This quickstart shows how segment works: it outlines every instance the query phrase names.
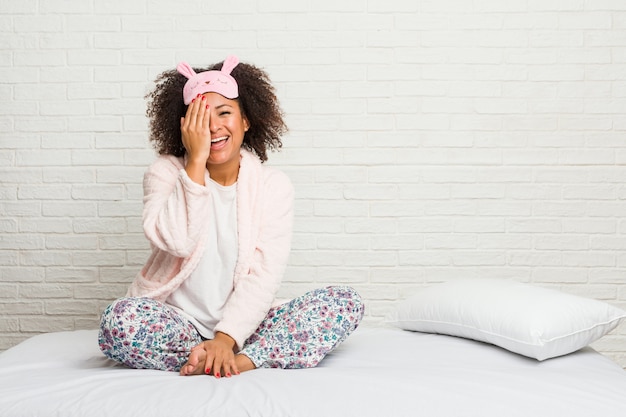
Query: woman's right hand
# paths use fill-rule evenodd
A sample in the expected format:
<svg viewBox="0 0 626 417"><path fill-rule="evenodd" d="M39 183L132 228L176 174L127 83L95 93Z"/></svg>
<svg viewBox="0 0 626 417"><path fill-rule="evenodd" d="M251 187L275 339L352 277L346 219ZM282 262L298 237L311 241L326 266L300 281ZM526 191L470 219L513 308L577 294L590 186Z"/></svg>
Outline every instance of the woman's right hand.
<svg viewBox="0 0 626 417"><path fill-rule="evenodd" d="M182 142L187 152L187 160L186 171L189 177L195 182L204 185L204 177L207 161L210 155L211 143L210 120L210 110L205 98L203 95L198 95L189 105L185 116L181 118L181 130Z"/></svg>
<svg viewBox="0 0 626 417"><path fill-rule="evenodd" d="M204 341L192 348L186 364L180 369L180 374L184 376L204 373L208 375L214 375L217 379L223 376L230 377L233 375L239 375L240 371L236 362L233 349L235 345L235 341L228 335L217 331L214 339ZM249 369L253 369L254 365L248 360L249 365L253 365Z"/></svg>

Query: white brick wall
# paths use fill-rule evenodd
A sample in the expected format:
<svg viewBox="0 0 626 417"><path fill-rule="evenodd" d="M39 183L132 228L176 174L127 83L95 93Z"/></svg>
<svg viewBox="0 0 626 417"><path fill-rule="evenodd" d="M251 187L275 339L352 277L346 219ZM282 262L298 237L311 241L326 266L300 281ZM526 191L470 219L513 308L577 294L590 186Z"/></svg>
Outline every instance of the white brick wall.
<svg viewBox="0 0 626 417"><path fill-rule="evenodd" d="M294 247L281 295L290 296L327 283L349 283L367 297L367 323L377 324L392 305L425 284L453 278L482 276L515 279L599 299L626 308L626 4L620 0L493 0L247 1L232 3L198 0L172 2L138 1L0 0L0 350L39 332L95 327L102 307L121 294L145 259L148 247L141 230L141 176L154 156L147 142L144 95L157 74L184 59L197 66L219 61L231 52L266 69L275 83L291 128L283 152L270 156L270 163L287 171L297 189ZM593 346L626 367L626 325Z"/></svg>

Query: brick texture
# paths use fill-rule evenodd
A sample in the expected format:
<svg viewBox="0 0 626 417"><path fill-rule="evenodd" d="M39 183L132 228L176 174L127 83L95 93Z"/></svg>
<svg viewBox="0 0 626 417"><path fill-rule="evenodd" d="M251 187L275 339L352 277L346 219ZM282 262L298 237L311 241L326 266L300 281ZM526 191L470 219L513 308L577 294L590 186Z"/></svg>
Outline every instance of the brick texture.
<svg viewBox="0 0 626 417"><path fill-rule="evenodd" d="M122 1L2 1L0 22L0 351L37 333L95 327L101 307L123 293L149 252L141 227L141 178L154 153L148 144L144 99L155 76L184 59L197 67L220 61L231 52L268 70L291 126L281 153L271 154L269 163L286 171L297 189L294 245L281 294L288 297L328 283L350 283L367 298L367 325L379 325L392 305L423 286L448 279L482 276L530 282L626 307L626 7L619 0L498 0L251 1L224 3L189 0L176 2ZM593 346L626 367L626 323Z"/></svg>

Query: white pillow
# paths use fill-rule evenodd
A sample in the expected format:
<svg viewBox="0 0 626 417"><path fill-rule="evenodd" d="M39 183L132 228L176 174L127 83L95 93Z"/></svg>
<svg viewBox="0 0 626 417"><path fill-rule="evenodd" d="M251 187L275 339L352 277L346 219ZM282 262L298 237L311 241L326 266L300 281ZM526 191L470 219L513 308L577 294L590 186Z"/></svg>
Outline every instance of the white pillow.
<svg viewBox="0 0 626 417"><path fill-rule="evenodd" d="M428 287L400 303L395 310L388 314L386 320L391 325L407 330L450 335L472 339L493 344L513 352L540 360L568 354L588 345L614 329L626 315L625 311L600 301L572 295L549 289L502 279L461 279Z"/></svg>

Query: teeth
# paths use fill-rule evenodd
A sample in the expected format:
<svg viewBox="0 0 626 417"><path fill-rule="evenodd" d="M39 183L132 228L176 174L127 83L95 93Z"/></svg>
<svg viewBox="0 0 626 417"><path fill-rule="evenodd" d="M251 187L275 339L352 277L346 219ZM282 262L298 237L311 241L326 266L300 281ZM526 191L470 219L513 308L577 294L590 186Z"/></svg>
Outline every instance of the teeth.
<svg viewBox="0 0 626 417"><path fill-rule="evenodd" d="M223 137L216 138L211 140L211 143L214 143L219 142L223 140L225 140L229 137L225 136Z"/></svg>

